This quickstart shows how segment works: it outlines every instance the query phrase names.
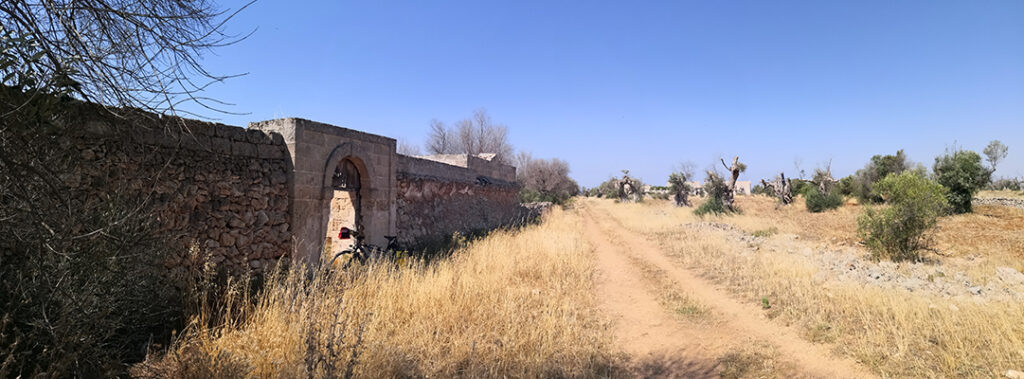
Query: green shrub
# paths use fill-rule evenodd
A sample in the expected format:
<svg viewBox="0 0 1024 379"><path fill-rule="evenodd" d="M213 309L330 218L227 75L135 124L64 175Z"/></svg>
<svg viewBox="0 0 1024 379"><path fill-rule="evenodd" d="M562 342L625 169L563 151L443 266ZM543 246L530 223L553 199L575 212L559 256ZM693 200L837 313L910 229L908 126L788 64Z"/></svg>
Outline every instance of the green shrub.
<svg viewBox="0 0 1024 379"><path fill-rule="evenodd" d="M708 199L694 210L694 214L698 216L703 216L709 214L720 214L727 213L728 211L724 203L720 197L709 197Z"/></svg>
<svg viewBox="0 0 1024 379"><path fill-rule="evenodd" d="M853 187L851 191L853 195L858 197L862 203L881 203L884 199L873 186L879 181L891 174L898 174L911 169L912 164L901 149L897 151L895 155L875 155L863 169L857 171L852 181Z"/></svg>
<svg viewBox="0 0 1024 379"><path fill-rule="evenodd" d="M929 243L926 233L936 224L938 217L946 212L948 205L946 198L947 188L911 171L900 174L891 174L873 186L889 205L883 208L867 207L858 220L858 233L864 240L876 259L887 258L895 261L904 260L920 260L919 251L927 247Z"/></svg>
<svg viewBox="0 0 1024 379"><path fill-rule="evenodd" d="M751 194L755 195L774 196L774 192L771 187L767 187L760 184L758 184L753 186L751 190Z"/></svg>
<svg viewBox="0 0 1024 379"><path fill-rule="evenodd" d="M805 201L808 211L815 213L821 212L827 210L835 209L842 205L843 201L843 197L835 190L825 194L820 193L816 187L812 186L805 190Z"/></svg>
<svg viewBox="0 0 1024 379"><path fill-rule="evenodd" d="M611 199L617 199L618 195L617 178L612 177L599 185L595 190L597 197L601 197Z"/></svg>
<svg viewBox="0 0 1024 379"><path fill-rule="evenodd" d="M805 180L799 179L792 179L791 182L791 190L793 195L801 195L805 194L808 188L814 187L814 183Z"/></svg>
<svg viewBox="0 0 1024 379"><path fill-rule="evenodd" d="M734 208L730 208L723 199L729 191L729 189L723 178L710 170L707 174L703 188L707 196L707 200L694 210L694 214L700 216L708 214L719 214L737 212L738 210Z"/></svg>
<svg viewBox="0 0 1024 379"><path fill-rule="evenodd" d="M757 230L752 233L753 236L766 238L778 233L778 231L777 227L773 226L766 229Z"/></svg>
<svg viewBox="0 0 1024 379"><path fill-rule="evenodd" d="M573 195L567 192L544 192L523 188L519 193L520 203L545 202L550 202L554 204L564 205L571 199Z"/></svg>
<svg viewBox="0 0 1024 379"><path fill-rule="evenodd" d="M992 172L982 166L980 155L972 151L956 149L936 158L933 168L936 181L949 190L947 196L953 213L968 213L972 211L972 199L974 194L988 183Z"/></svg>
<svg viewBox="0 0 1024 379"><path fill-rule="evenodd" d="M845 196L855 196L855 192L856 180L853 174L840 179L836 189L840 195Z"/></svg>

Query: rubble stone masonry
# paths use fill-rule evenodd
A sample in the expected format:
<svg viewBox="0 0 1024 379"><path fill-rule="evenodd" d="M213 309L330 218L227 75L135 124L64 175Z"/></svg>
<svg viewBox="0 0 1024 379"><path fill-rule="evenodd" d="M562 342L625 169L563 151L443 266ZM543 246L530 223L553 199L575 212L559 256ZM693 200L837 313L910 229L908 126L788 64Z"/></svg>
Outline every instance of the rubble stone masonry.
<svg viewBox="0 0 1024 379"><path fill-rule="evenodd" d="M335 249L338 225L361 228L370 243L383 246L386 236L397 235L403 244L414 245L448 236L457 231L466 233L494 228L513 222L524 214L516 197L515 168L468 155L409 157L396 154L395 139L292 117L255 123L246 128L154 115L118 117L88 107L78 118L83 126L64 138L77 149L82 163L64 176L70 185L88 195L87 201L102 201L113 193L143 198L154 213L162 232L170 236L178 253L166 263L169 269L180 269L190 263L190 251L233 270L263 270L284 257L312 263L324 258L325 249Z"/></svg>

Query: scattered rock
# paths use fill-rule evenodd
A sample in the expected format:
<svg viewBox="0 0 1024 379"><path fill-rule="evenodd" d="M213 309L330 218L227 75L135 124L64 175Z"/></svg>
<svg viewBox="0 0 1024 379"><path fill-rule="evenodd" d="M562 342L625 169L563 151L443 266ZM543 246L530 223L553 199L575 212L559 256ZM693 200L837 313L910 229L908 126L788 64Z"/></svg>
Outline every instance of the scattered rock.
<svg viewBox="0 0 1024 379"><path fill-rule="evenodd" d="M1003 206L1020 208L1024 209L1024 200L1020 199L1002 198L973 198L972 201L973 205L996 205Z"/></svg>
<svg viewBox="0 0 1024 379"><path fill-rule="evenodd" d="M1008 267L996 267L996 274L997 278L1003 282L1010 285L1019 285L1024 284L1024 273L1019 272L1015 269Z"/></svg>
<svg viewBox="0 0 1024 379"><path fill-rule="evenodd" d="M1010 369L1012 370L1007 370L1004 374L1005 378L1016 379L1024 379L1024 372L1019 371Z"/></svg>
<svg viewBox="0 0 1024 379"><path fill-rule="evenodd" d="M235 237L229 233L223 233L220 237L220 245L223 246L234 246L235 244Z"/></svg>

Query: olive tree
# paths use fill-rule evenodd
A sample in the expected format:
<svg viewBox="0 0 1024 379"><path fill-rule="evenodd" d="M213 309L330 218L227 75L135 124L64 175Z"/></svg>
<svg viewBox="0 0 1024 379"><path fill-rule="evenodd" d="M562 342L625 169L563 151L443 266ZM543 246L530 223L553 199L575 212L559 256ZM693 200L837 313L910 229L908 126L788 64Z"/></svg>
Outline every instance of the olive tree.
<svg viewBox="0 0 1024 379"><path fill-rule="evenodd" d="M971 213L973 195L989 182L991 175L991 171L982 165L980 155L972 151L959 149L950 149L943 155L936 158L933 168L935 180L949 190L947 194L952 213Z"/></svg>
<svg viewBox="0 0 1024 379"><path fill-rule="evenodd" d="M679 207L684 206L692 206L688 198L691 187L688 182L689 178L692 174L691 174L685 170L679 170L681 171L671 173L668 179L669 191L672 194L675 206Z"/></svg>
<svg viewBox="0 0 1024 379"><path fill-rule="evenodd" d="M992 140L986 147L983 152L990 165L991 171L995 171L999 162L1007 156L1008 152L1008 147L1000 142L999 140Z"/></svg>

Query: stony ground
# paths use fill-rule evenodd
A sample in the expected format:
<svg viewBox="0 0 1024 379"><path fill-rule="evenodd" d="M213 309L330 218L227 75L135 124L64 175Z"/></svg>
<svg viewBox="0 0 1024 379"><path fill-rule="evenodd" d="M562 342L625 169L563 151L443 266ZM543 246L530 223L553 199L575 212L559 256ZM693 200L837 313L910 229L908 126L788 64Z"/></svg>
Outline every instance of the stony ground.
<svg viewBox="0 0 1024 379"><path fill-rule="evenodd" d="M771 322L757 306L736 299L723 289L670 259L656 244L639 236L623 233L614 222L583 206L583 211L588 222L586 235L595 250L601 274L598 287L603 309L613 321L613 330L621 346L633 361L632 366L636 376L693 378L698 377L874 377L870 372L850 359L834 356L827 346L812 343L802 338L798 330ZM666 299L665 293L684 287L685 299ZM695 225L695 227L723 228L722 224Z"/></svg>
<svg viewBox="0 0 1024 379"><path fill-rule="evenodd" d="M967 298L977 301L998 300L1024 301L1024 274L1011 267L997 267L993 276L982 282L974 282L965 273L936 260L922 262L900 263L872 260L864 249L855 247L833 246L825 244L802 241L798 235L786 234L769 237L756 236L723 223L704 222L684 224L688 228L720 233L730 240L743 245L748 254L763 250L772 253L797 255L815 264L819 270L814 277L815 281L824 285L833 281L848 282L937 296Z"/></svg>
<svg viewBox="0 0 1024 379"><path fill-rule="evenodd" d="M610 318L616 341L628 356L634 374L643 377L825 377L928 376L953 372L975 377L1020 370L1024 357L997 360L998 367L979 362L972 367L959 362L944 364L905 357L909 354L932 354L921 349L942 348L943 359L978 360L970 355L983 353L973 340L957 346L945 341L919 342L941 327L966 328L956 332L970 334L968 327L990 334L985 316L1001 325L993 329L1018 336L1020 329L1000 329L1007 325L1004 309L1024 302L1024 274L1012 267L992 263L996 260L968 255L948 256L929 253L923 263L898 263L872 260L868 251L849 238L811 237L806 229L796 232L751 228L758 223L779 223L778 212L800 213L799 209L764 211L751 206L744 216L698 219L691 212L664 204L627 205L585 198L575 206L585 222L585 235L598 261L597 290L603 312ZM810 327L799 317L781 317L793 303L776 305L774 301L749 293L751 289L786 297L827 294L866 291L885 295L880 303L903 298L924 301L895 311L908 320L948 320L929 326L928 331L880 331L867 339L885 340L886 333L896 333L910 345L893 341L893 349L858 341L868 348L841 346L844 342L858 340L839 336L855 328L876 329L862 323L872 318L856 316L843 321L842 313L866 311L852 304L845 310L842 300L828 305L840 319L823 318L819 327ZM757 269L735 263L729 268L694 262L694 255L711 261L708 250L721 251L715 262L757 262L766 260L792 262L793 273L774 278L771 284L753 274ZM1014 354L1006 343L1020 338L995 339L1000 354ZM848 223L852 216L840 212L828 217ZM795 283L787 296L772 291L789 286L790 279ZM750 284L736 285L749 275ZM715 272L740 269L746 272Z"/></svg>

